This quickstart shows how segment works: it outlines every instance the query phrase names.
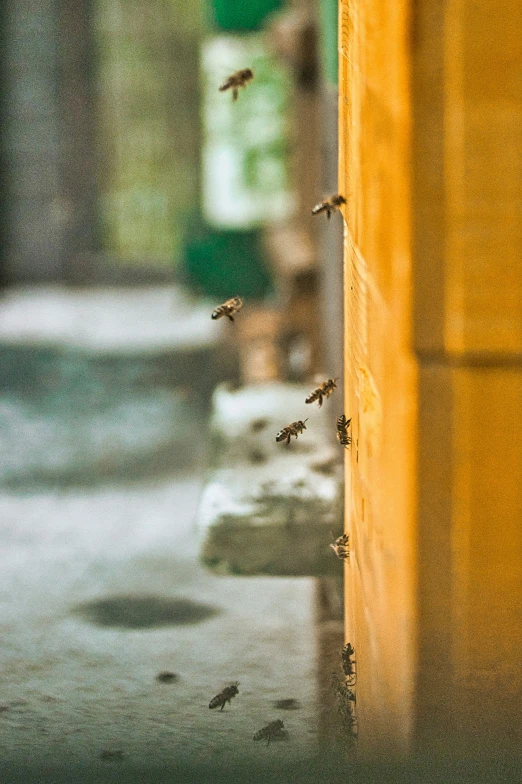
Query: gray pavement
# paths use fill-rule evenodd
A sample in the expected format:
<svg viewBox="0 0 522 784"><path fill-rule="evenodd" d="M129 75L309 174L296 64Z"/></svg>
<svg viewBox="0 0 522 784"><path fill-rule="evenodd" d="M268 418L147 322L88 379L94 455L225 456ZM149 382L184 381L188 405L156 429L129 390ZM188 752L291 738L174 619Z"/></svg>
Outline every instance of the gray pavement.
<svg viewBox="0 0 522 784"><path fill-rule="evenodd" d="M197 383L200 357L213 350L215 334L191 346L183 336L184 365L178 365L174 379L150 374L143 340L133 356L127 334L124 354L98 335L96 348L65 347L56 338L34 362L38 340L23 328L23 303L18 302L19 340L11 313L9 338L0 334L5 362L0 399L0 712L2 781L48 781L59 769L67 781L150 780L146 773L182 767L204 770L246 764L261 771L278 761L299 764L316 754L316 681L311 579L303 578L245 578L212 576L199 565L194 518L205 475L205 400L190 392ZM289 732L288 742L253 743L252 734L274 718L282 718ZM239 694L222 713L208 710L209 699L231 680L239 680ZM184 329L182 318L162 347L175 365L177 333ZM287 712L274 706L276 700L295 699L300 707ZM164 669L177 673L178 679L166 685L155 678ZM48 319L58 334L61 303ZM28 311L37 323L33 297ZM152 306L141 319L155 319ZM117 305L118 319L130 312Z"/></svg>

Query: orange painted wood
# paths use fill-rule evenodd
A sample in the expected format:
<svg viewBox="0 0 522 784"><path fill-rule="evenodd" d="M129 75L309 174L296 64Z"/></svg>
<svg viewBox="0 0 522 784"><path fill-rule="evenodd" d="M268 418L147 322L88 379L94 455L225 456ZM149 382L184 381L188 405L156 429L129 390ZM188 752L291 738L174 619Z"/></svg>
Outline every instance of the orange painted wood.
<svg viewBox="0 0 522 784"><path fill-rule="evenodd" d="M347 639L355 646L358 672L357 695L360 732L359 751L385 745L398 751L406 747L412 719L414 663L414 481L415 367L411 353L409 180L408 176L409 122L406 1L346 0L340 6L340 190L347 197L345 233L346 415L352 417L353 443L347 468L347 530L351 537L352 557L346 568Z"/></svg>
<svg viewBox="0 0 522 784"><path fill-rule="evenodd" d="M474 755L520 747L522 715L522 350L522 5L508 0L340 0L339 183L348 201L345 210L345 414L352 417L353 445L346 464L346 529L351 538L351 560L346 565L346 638L355 646L358 672L357 699L360 753L417 750Z"/></svg>

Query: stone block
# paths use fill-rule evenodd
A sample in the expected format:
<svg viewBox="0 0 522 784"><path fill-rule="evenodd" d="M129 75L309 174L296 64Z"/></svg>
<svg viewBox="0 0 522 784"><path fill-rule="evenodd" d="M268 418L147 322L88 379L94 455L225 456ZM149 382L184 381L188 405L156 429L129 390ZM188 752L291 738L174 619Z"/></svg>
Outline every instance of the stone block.
<svg viewBox="0 0 522 784"><path fill-rule="evenodd" d="M325 401L322 409L304 403L310 386L275 383L248 386L234 390L222 384L214 393L211 426L211 457L213 469L201 499L197 522L201 537L201 559L207 567L225 574L315 576L341 573L341 564L327 545L342 531L343 485L342 454L331 429L331 418L324 409L332 405L332 399ZM275 441L276 434L284 425L307 417L306 430L289 444Z"/></svg>

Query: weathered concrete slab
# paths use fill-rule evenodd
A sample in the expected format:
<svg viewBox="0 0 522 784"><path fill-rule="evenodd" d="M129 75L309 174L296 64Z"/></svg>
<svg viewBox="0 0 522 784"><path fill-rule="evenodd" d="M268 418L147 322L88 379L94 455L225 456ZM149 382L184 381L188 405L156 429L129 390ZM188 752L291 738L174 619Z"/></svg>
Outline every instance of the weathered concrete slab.
<svg viewBox="0 0 522 784"><path fill-rule="evenodd" d="M234 371L222 361L233 362L234 348L226 344L227 335L223 325L211 321L212 302L195 301L179 286L97 289L71 289L61 286L11 288L0 300L0 486L19 487L50 484L87 485L104 480L126 481L170 472L188 465L205 441L192 435L201 430L201 417L206 415L214 385Z"/></svg>
<svg viewBox="0 0 522 784"><path fill-rule="evenodd" d="M197 520L201 536L201 559L210 569L224 573L252 575L294 575L319 576L339 573L340 565L328 545L342 530L343 489L342 453L331 434L331 419L326 410L333 400L326 401L322 409L304 403L310 389L301 385L270 383L233 390L221 385L214 394L211 426L213 471L203 493ZM290 422L308 417L307 430L288 446L275 440L276 433Z"/></svg>

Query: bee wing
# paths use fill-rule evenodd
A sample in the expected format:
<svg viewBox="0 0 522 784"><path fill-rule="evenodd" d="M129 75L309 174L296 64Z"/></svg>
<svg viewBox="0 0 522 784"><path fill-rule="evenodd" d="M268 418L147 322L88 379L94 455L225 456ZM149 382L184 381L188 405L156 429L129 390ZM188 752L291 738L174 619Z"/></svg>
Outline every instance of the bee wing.
<svg viewBox="0 0 522 784"><path fill-rule="evenodd" d="M234 82L233 77L229 77L219 88L219 91L225 91L231 88Z"/></svg>

